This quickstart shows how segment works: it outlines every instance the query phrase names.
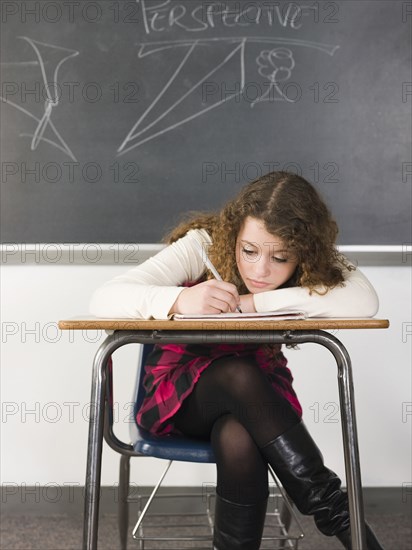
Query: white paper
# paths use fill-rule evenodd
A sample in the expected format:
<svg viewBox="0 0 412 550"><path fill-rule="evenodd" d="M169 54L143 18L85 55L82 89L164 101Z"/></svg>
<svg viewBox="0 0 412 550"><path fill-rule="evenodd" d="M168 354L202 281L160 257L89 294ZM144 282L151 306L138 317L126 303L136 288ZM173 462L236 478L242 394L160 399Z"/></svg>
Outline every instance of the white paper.
<svg viewBox="0 0 412 550"><path fill-rule="evenodd" d="M179 320L234 320L239 321L246 320L272 320L305 319L307 315L303 312L290 310L277 310L279 311L243 313L235 312L216 314L182 314L176 313L169 316L170 319Z"/></svg>

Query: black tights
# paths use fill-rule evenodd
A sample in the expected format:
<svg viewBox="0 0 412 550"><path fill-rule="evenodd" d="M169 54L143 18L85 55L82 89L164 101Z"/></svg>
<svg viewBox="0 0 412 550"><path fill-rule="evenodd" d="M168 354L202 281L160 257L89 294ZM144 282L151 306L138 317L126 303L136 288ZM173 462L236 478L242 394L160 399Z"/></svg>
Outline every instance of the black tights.
<svg viewBox="0 0 412 550"><path fill-rule="evenodd" d="M251 360L229 356L214 361L201 375L193 391L184 401L175 418L175 426L187 436L210 439L215 456L217 468L217 493L222 497L241 504L255 504L268 496L267 464L261 454L259 449L296 424L300 418L288 401L276 392L258 365Z"/></svg>

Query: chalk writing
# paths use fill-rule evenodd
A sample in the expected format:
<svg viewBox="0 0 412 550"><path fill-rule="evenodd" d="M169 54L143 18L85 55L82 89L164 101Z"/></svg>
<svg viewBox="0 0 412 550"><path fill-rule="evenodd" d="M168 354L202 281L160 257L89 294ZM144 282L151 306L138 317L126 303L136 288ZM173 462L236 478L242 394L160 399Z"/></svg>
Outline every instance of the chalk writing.
<svg viewBox="0 0 412 550"><path fill-rule="evenodd" d="M191 33L204 31L218 27L235 28L239 27L243 28L252 26L263 25L270 27L278 26L284 28L299 29L302 25L302 16L314 10L317 6L300 6L293 1L280 6L278 2L265 1L259 4L255 2L249 2L243 5L238 2L229 5L224 2L207 0L193 5L174 2L167 0L154 4L145 0L136 0L140 6L146 34L161 33L176 26Z"/></svg>

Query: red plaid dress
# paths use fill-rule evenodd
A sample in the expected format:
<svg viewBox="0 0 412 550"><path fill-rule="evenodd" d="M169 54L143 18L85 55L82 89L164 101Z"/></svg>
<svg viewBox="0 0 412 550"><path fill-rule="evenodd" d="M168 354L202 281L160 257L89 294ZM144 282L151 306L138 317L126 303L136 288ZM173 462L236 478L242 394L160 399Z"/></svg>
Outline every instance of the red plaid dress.
<svg viewBox="0 0 412 550"><path fill-rule="evenodd" d="M157 435L163 435L180 432L174 426L173 419L185 399L192 391L201 374L215 359L225 356L252 357L267 376L275 391L287 399L301 417L302 409L292 386L293 378L287 366L287 360L282 353L280 344L276 345L269 351L264 345L250 344L223 344L157 344L147 358L143 383L146 393L143 403L137 414L136 420L139 426Z"/></svg>

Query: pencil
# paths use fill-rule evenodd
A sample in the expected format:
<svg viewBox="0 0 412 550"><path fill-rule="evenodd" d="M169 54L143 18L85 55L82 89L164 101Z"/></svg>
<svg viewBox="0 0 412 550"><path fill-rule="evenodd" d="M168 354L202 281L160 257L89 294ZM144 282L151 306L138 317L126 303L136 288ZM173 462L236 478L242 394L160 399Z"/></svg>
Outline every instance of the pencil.
<svg viewBox="0 0 412 550"><path fill-rule="evenodd" d="M202 260L204 263L212 273L215 278L220 281L224 280L223 279L218 272L209 258L206 252L196 239L192 239L195 244L201 256ZM240 313L242 313L242 311L239 306L236 306L236 310Z"/></svg>

